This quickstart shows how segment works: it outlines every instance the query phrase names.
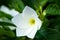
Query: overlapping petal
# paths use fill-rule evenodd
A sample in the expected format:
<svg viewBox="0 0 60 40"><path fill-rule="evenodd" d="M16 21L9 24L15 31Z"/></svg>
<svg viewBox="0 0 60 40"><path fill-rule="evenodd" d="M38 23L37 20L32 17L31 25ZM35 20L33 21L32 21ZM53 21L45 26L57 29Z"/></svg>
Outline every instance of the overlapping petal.
<svg viewBox="0 0 60 40"><path fill-rule="evenodd" d="M37 27L32 28L34 29L26 36L33 39L34 38L37 31Z"/></svg>
<svg viewBox="0 0 60 40"><path fill-rule="evenodd" d="M38 17L37 13L31 8L27 6L26 6L23 11L22 15L25 17L28 17L26 16L31 17Z"/></svg>

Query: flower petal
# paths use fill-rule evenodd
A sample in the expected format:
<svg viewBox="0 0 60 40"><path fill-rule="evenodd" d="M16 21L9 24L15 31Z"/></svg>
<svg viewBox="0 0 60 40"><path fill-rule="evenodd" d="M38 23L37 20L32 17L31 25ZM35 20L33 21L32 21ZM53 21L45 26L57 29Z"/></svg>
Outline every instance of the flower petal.
<svg viewBox="0 0 60 40"><path fill-rule="evenodd" d="M42 25L42 21L40 21L38 22L39 26L38 24L38 31L40 29Z"/></svg>
<svg viewBox="0 0 60 40"><path fill-rule="evenodd" d="M34 38L37 31L37 27L32 28L34 29L26 36L32 39Z"/></svg>
<svg viewBox="0 0 60 40"><path fill-rule="evenodd" d="M0 9L0 11L2 11L13 16L13 17L18 14L20 13L14 9L11 10L7 7L3 5L2 5Z"/></svg>
<svg viewBox="0 0 60 40"><path fill-rule="evenodd" d="M38 18L36 18L37 20L37 25L38 25L37 29L39 30L40 29L42 25L42 21Z"/></svg>
<svg viewBox="0 0 60 40"><path fill-rule="evenodd" d="M24 28L22 29L33 27L38 25L31 26L29 22L30 17L31 18L35 18L34 19L36 18L30 16L29 18L29 16L25 17L22 16L22 14L20 14L16 15L13 19L12 17L12 21L17 27L22 28ZM22 26L23 27L21 27L21 26Z"/></svg>
<svg viewBox="0 0 60 40"><path fill-rule="evenodd" d="M17 27L21 28L26 29L24 28L29 28L28 20L29 19L25 17L25 18L21 15L23 14L20 14L16 15L13 19L12 17L12 21ZM23 27L21 27L21 26L22 26Z"/></svg>
<svg viewBox="0 0 60 40"><path fill-rule="evenodd" d="M16 29L16 35L17 37L24 36L25 36L30 33L33 28L24 29L20 29L18 26Z"/></svg>
<svg viewBox="0 0 60 40"><path fill-rule="evenodd" d="M19 24L21 23L19 22L23 20L20 20L23 18L21 14L19 14L17 15L12 18L12 22L17 26L21 26Z"/></svg>
<svg viewBox="0 0 60 40"><path fill-rule="evenodd" d="M31 8L27 6L26 6L23 11L23 14L22 14L25 18L26 16L33 17L38 17L36 12Z"/></svg>
<svg viewBox="0 0 60 40"><path fill-rule="evenodd" d="M20 13L14 9L13 8L10 12L10 13L13 17L17 15L18 14Z"/></svg>
<svg viewBox="0 0 60 40"><path fill-rule="evenodd" d="M0 11L2 11L6 13L10 13L10 11L6 6L2 5L0 9Z"/></svg>

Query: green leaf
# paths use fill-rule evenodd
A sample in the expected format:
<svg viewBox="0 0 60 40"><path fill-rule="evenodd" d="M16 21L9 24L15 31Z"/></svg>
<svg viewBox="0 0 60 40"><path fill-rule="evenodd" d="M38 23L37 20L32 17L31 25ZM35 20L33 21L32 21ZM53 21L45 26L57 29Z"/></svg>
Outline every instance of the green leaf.
<svg viewBox="0 0 60 40"><path fill-rule="evenodd" d="M25 0L27 1L23 0L24 4L36 9L40 9L40 6L42 6L42 7L46 5L44 4L46 4L48 0Z"/></svg>
<svg viewBox="0 0 60 40"><path fill-rule="evenodd" d="M7 4L11 3L12 0L0 0L0 6L3 5L9 5Z"/></svg>
<svg viewBox="0 0 60 40"><path fill-rule="evenodd" d="M10 26L13 27L17 27L7 18L4 17L0 18L0 24L1 22L0 26L2 26L2 28L6 30L10 30L11 29Z"/></svg>
<svg viewBox="0 0 60 40"><path fill-rule="evenodd" d="M13 8L17 10L17 11L22 12L22 11L24 8L24 2L23 4L22 0L12 0L10 4L7 5L11 8Z"/></svg>
<svg viewBox="0 0 60 40"><path fill-rule="evenodd" d="M5 22L0 21L0 25L4 26L2 25L7 26L12 26L17 27L15 25L11 23Z"/></svg>
<svg viewBox="0 0 60 40"><path fill-rule="evenodd" d="M53 19L52 17L49 21L50 21L49 27L50 25L49 29L50 28L56 29L60 31L60 16Z"/></svg>
<svg viewBox="0 0 60 40"><path fill-rule="evenodd" d="M48 28L47 33L48 31L47 39L50 40L60 40L60 31L59 31L56 29Z"/></svg>
<svg viewBox="0 0 60 40"><path fill-rule="evenodd" d="M60 40L60 16L55 16L55 18L50 18L49 21L49 25L47 29L47 33L48 33L46 37L47 37L48 40Z"/></svg>
<svg viewBox="0 0 60 40"><path fill-rule="evenodd" d="M54 4L50 4L46 9L47 16L48 15L60 15L60 10L58 6L59 5Z"/></svg>
<svg viewBox="0 0 60 40"><path fill-rule="evenodd" d="M15 35L13 31L7 31L3 29L0 28L0 37L5 35L6 36L11 38L16 36Z"/></svg>
<svg viewBox="0 0 60 40"><path fill-rule="evenodd" d="M57 4L60 8L60 0L48 0L48 3L53 4Z"/></svg>
<svg viewBox="0 0 60 40"><path fill-rule="evenodd" d="M4 26L4 25L1 27L5 30L10 31L10 28L8 26Z"/></svg>
<svg viewBox="0 0 60 40"><path fill-rule="evenodd" d="M14 40L25 40L27 38L25 37L19 37Z"/></svg>
<svg viewBox="0 0 60 40"><path fill-rule="evenodd" d="M42 7L46 5L44 4L46 4L48 0L39 0L39 2Z"/></svg>
<svg viewBox="0 0 60 40"><path fill-rule="evenodd" d="M11 20L12 16L8 14L1 11L0 12L0 18L5 17L6 17Z"/></svg>

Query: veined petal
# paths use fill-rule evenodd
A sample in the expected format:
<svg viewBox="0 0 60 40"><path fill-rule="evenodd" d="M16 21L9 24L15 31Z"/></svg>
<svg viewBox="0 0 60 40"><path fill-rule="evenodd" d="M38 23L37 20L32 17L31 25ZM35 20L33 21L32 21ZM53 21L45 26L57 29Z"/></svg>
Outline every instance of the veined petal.
<svg viewBox="0 0 60 40"><path fill-rule="evenodd" d="M25 36L31 32L33 28L24 29L20 29L18 26L16 29L16 35L17 37L24 36Z"/></svg>
<svg viewBox="0 0 60 40"><path fill-rule="evenodd" d="M34 29L26 36L32 39L34 38L37 31L37 27L32 28Z"/></svg>
<svg viewBox="0 0 60 40"><path fill-rule="evenodd" d="M28 17L26 16L31 17L38 17L36 12L31 8L30 7L26 6L23 11L22 15L25 17Z"/></svg>

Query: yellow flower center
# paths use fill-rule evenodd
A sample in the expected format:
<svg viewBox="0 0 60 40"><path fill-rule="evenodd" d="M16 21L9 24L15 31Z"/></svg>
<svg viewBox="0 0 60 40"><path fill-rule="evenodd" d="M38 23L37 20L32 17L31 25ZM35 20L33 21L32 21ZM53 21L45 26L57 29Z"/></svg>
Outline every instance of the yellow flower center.
<svg viewBox="0 0 60 40"><path fill-rule="evenodd" d="M31 18L30 17L29 23L30 25L34 25L35 23L35 19Z"/></svg>

